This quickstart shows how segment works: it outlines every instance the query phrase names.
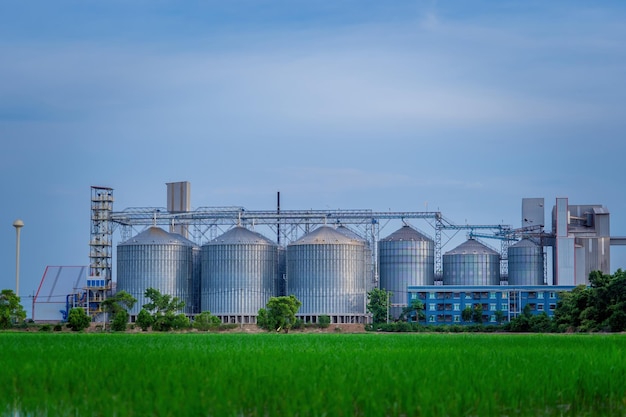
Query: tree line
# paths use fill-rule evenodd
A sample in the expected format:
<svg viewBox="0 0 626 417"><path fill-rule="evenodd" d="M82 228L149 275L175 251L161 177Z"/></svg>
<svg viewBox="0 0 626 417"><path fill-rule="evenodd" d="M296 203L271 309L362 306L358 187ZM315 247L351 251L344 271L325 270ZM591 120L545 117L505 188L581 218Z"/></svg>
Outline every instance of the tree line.
<svg viewBox="0 0 626 417"><path fill-rule="evenodd" d="M614 274L604 274L597 270L589 275L589 286L581 285L568 292L559 293L559 297L553 317L549 317L545 312L534 315L527 304L521 314L507 322L502 312L495 312L497 326L483 326L481 306L466 308L461 314L463 321L473 323L472 331L549 332L626 332L626 272L619 268ZM142 307L135 324L143 330L151 329L157 331L181 330L193 327L203 331L225 327L217 317L207 310L196 316L192 323L186 315L178 312L184 308L185 303L177 297L164 294L153 288L148 288L144 295L151 301ZM366 328L371 330L406 331L445 330L445 325L424 326L424 304L416 299L403 309L398 320L390 320L390 307L391 293L383 289L374 289L368 292L367 311L372 314L373 323ZM302 303L294 296L270 297L265 309L260 309L257 316L257 326L270 331L285 331L306 326L295 316ZM137 300L125 291L120 291L102 303L102 310L110 315L110 325L112 331L126 331L129 319L128 310L132 309ZM0 292L0 329L8 329L24 321L26 314L17 295L11 290L5 289ZM67 327L78 332L90 326L91 319L83 308L71 308L68 315ZM330 316L321 315L317 327L329 327Z"/></svg>

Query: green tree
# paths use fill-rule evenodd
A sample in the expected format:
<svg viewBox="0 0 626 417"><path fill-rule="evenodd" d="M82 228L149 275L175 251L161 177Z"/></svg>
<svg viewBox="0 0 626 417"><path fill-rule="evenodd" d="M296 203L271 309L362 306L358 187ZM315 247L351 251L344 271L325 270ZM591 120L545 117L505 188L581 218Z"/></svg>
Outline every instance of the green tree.
<svg viewBox="0 0 626 417"><path fill-rule="evenodd" d="M501 310L496 310L494 313L494 315L495 319L498 324L502 324L506 317L503 311Z"/></svg>
<svg viewBox="0 0 626 417"><path fill-rule="evenodd" d="M626 330L626 272L619 268L613 275L608 275L596 270L589 274L589 287L580 285L570 292L560 294L554 316L554 322L558 331L576 330L581 331L609 331L618 332Z"/></svg>
<svg viewBox="0 0 626 417"><path fill-rule="evenodd" d="M26 315L25 311L20 303L20 298L15 294L13 290L5 289L0 292L0 329L9 329L13 324L25 319Z"/></svg>
<svg viewBox="0 0 626 417"><path fill-rule="evenodd" d="M153 288L148 288L145 292L145 297L150 299L151 302L143 305L143 308L151 312L153 317L152 328L158 331L168 331L182 324L180 318L177 318L176 312L182 310L186 303L177 297L173 297L168 294L161 294L161 292Z"/></svg>
<svg viewBox="0 0 626 417"><path fill-rule="evenodd" d="M136 320L136 324L143 330L141 331L147 331L152 325L154 321L153 317L150 313L150 312L145 309L142 309L139 313Z"/></svg>
<svg viewBox="0 0 626 417"><path fill-rule="evenodd" d="M547 333L552 331L553 327L552 319L544 312L532 316L529 323L530 327L530 331L536 333Z"/></svg>
<svg viewBox="0 0 626 417"><path fill-rule="evenodd" d="M424 303L420 300L416 298L410 301L412 302L407 306L403 308L400 317L402 321L412 320L414 316L416 322L418 322L425 319L424 307Z"/></svg>
<svg viewBox="0 0 626 417"><path fill-rule="evenodd" d="M89 327L92 319L88 316L83 308L71 308L68 315L68 322L67 326L74 331L81 331Z"/></svg>
<svg viewBox="0 0 626 417"><path fill-rule="evenodd" d="M367 311L373 315L373 322L376 324L382 323L386 323L389 317L388 312L392 293L387 291L388 290L374 288L367 293L368 302L367 305Z"/></svg>
<svg viewBox="0 0 626 417"><path fill-rule="evenodd" d="M462 320L465 322L470 322L472 319L473 315L473 311L472 307L468 306L467 306L462 310L461 314Z"/></svg>
<svg viewBox="0 0 626 417"><path fill-rule="evenodd" d="M121 310L115 314L111 323L111 329L114 331L118 331L122 332L127 330L127 324L129 320L129 313L125 310Z"/></svg>
<svg viewBox="0 0 626 417"><path fill-rule="evenodd" d="M257 316L257 324L258 326L267 330L271 330L288 332L291 327L296 323L296 319L295 315L302 304L294 295L286 296L270 297L265 309L260 309Z"/></svg>
<svg viewBox="0 0 626 417"><path fill-rule="evenodd" d="M113 331L126 331L126 324L128 323L129 315L127 310L131 309L137 301L132 295L123 290L121 290L111 297L102 302L102 306L103 310L111 315L111 326Z"/></svg>
<svg viewBox="0 0 626 417"><path fill-rule="evenodd" d="M478 324L482 324L483 322L483 316L482 318L483 309L481 304L476 304L473 309L472 314L472 321Z"/></svg>
<svg viewBox="0 0 626 417"><path fill-rule="evenodd" d="M222 321L216 316L212 315L210 311L205 311L195 317L193 323L193 327L198 330L203 331L207 331L213 329L218 328Z"/></svg>

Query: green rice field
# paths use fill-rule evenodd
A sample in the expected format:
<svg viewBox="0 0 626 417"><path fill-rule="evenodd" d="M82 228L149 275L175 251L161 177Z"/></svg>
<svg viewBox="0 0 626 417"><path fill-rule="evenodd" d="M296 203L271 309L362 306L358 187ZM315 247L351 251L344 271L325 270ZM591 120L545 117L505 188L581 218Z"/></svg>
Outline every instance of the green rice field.
<svg viewBox="0 0 626 417"><path fill-rule="evenodd" d="M514 335L492 334L237 334L119 334L0 333L0 415L45 416L614 416L626 416L626 335Z"/></svg>

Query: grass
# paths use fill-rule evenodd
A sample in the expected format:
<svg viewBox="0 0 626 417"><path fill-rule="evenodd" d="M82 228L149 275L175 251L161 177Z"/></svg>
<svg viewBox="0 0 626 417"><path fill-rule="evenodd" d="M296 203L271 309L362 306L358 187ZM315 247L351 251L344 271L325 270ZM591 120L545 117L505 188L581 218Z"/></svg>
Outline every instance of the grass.
<svg viewBox="0 0 626 417"><path fill-rule="evenodd" d="M626 335L340 334L58 334L0 333L0 415L12 415L16 409L25 415L140 416L520 416L597 416L626 415Z"/></svg>

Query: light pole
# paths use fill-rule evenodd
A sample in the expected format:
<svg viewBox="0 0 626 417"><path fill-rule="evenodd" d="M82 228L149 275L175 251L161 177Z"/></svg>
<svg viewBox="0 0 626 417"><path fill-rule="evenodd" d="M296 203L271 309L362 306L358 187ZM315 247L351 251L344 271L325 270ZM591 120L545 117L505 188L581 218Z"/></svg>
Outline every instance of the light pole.
<svg viewBox="0 0 626 417"><path fill-rule="evenodd" d="M16 219L13 224L16 230L16 286L15 293L19 298L19 277L20 255L20 231L24 224L23 220Z"/></svg>

